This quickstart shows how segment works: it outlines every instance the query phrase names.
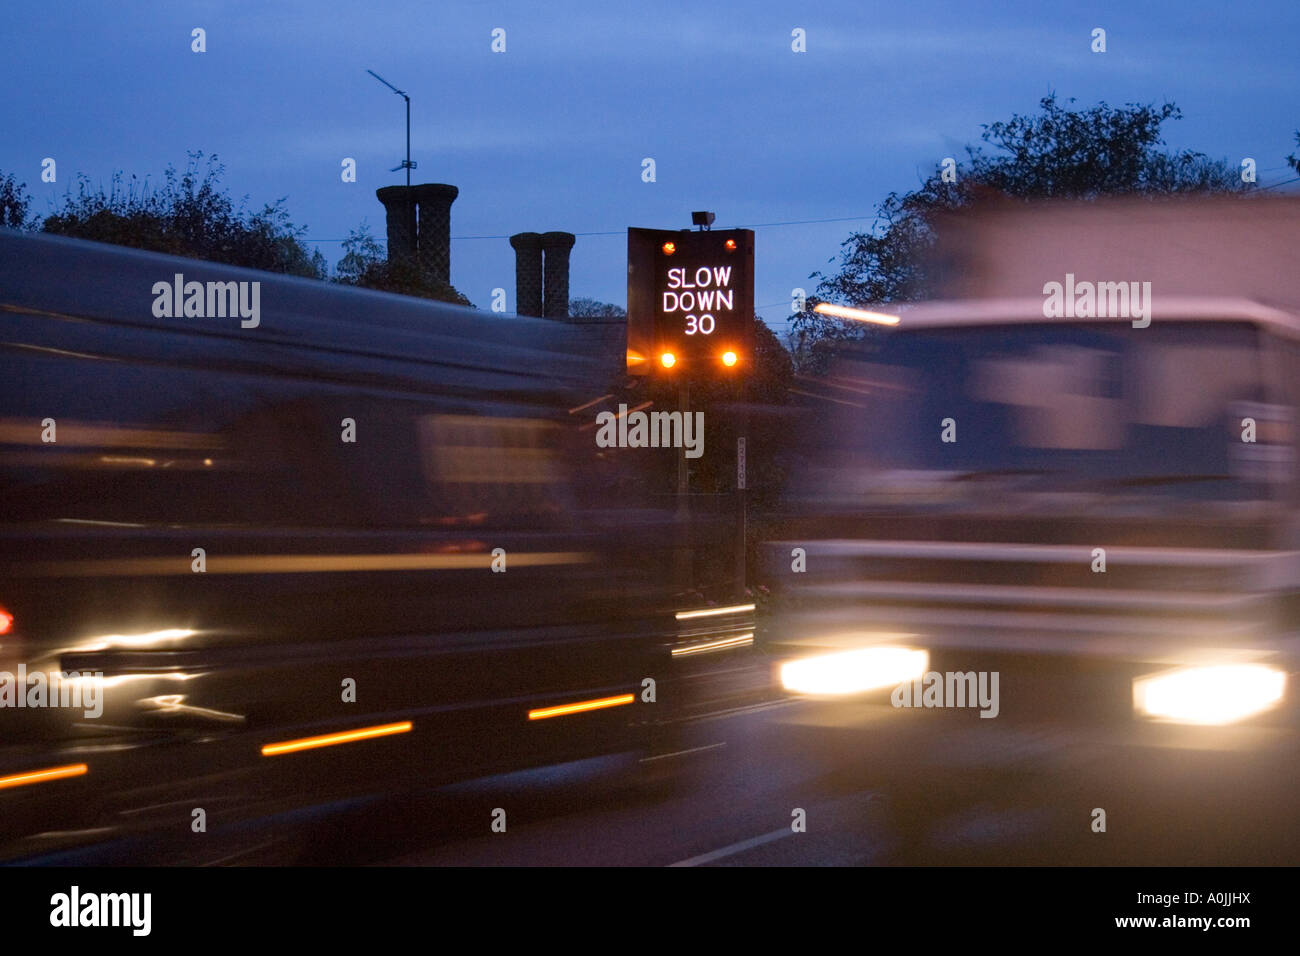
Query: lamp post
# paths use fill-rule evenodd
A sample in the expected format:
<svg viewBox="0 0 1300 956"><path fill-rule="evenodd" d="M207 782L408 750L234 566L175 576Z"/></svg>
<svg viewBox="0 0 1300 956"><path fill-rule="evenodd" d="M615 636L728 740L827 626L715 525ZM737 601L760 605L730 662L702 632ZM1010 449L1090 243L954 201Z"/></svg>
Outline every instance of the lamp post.
<svg viewBox="0 0 1300 956"><path fill-rule="evenodd" d="M368 73L399 95L404 98L406 109L406 158L398 167L394 167L389 171L396 171L400 169L406 169L406 185L410 187L410 171L418 165L410 160L410 97L403 91L398 89L371 70L367 69Z"/></svg>

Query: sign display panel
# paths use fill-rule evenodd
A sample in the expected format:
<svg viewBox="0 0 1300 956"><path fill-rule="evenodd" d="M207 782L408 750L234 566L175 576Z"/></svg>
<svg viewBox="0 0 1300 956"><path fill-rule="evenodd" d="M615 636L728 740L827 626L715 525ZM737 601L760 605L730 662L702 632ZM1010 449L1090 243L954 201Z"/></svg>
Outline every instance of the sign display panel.
<svg viewBox="0 0 1300 956"><path fill-rule="evenodd" d="M629 230L629 320L628 367L630 372L706 378L743 373L751 363L753 310L753 233L749 230L670 231L633 228Z"/></svg>

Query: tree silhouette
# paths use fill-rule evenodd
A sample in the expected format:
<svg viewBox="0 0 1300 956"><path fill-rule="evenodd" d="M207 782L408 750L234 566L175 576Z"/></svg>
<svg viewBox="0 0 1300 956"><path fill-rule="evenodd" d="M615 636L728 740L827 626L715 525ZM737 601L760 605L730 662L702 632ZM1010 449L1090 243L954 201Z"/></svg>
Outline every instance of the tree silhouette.
<svg viewBox="0 0 1300 956"><path fill-rule="evenodd" d="M305 230L293 225L280 199L253 213L246 209L242 201L238 207L219 185L224 168L213 155L204 164L202 151L191 152L183 173L168 165L161 187L155 188L133 176L127 181L121 171L114 174L109 188L93 187L87 177L79 175L76 193L66 192L61 206L40 225L45 232L227 264L322 279L327 275L327 264L319 252L309 252L301 240Z"/></svg>
<svg viewBox="0 0 1300 956"><path fill-rule="evenodd" d="M959 211L991 196L1027 200L1052 198L1089 199L1117 195L1224 194L1250 191L1233 165L1194 151L1168 152L1163 149L1162 124L1182 117L1177 105L1128 104L1115 109L1102 102L1086 109L1072 110L1051 94L1040 100L1041 113L983 125L982 139L987 146L966 146L967 160L954 181L946 181L939 166L919 188L907 193L890 193L878 208L873 230L854 234L843 242L837 273L812 273L819 283L805 310L793 317L791 340L801 349L796 358L801 368L818 366L817 358L836 340L874 334L860 324L824 318L812 310L822 300L859 306L923 298L931 281L924 267L935 240L935 214Z"/></svg>

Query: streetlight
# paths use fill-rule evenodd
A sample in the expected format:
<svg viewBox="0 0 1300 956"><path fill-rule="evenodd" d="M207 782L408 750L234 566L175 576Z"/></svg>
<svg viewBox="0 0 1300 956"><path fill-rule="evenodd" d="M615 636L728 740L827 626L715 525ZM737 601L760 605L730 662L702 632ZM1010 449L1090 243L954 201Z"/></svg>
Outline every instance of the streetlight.
<svg viewBox="0 0 1300 956"><path fill-rule="evenodd" d="M416 168L417 164L411 161L410 156L410 97L403 91L398 89L371 70L367 69L367 72L396 93L404 98L406 106L406 158L398 167L394 167L389 171L396 171L400 169L406 169L406 185L410 187L410 170Z"/></svg>

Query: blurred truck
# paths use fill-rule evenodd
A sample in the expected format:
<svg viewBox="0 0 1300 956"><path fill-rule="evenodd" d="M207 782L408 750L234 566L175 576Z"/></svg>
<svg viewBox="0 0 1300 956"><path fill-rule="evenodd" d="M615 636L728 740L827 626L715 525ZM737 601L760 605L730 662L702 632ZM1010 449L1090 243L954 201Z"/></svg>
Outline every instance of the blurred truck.
<svg viewBox="0 0 1300 956"><path fill-rule="evenodd" d="M774 596L758 635L783 689L819 703L801 716L816 747L847 730L846 746L887 775L919 775L927 753L961 744L973 769L1008 760L1061 763L1098 747L1168 748L1267 760L1275 781L1293 781L1296 768L1296 674L1300 651L1300 485L1295 466L1300 390L1300 274L1289 267L1300 238L1300 202L1288 200L1138 201L1006 206L941 223L932 273L946 299L873 309L898 319L840 350L828 375L817 381L805 472L790 492L763 561ZM1024 734L1029 726L1070 728L1060 737Z"/></svg>

